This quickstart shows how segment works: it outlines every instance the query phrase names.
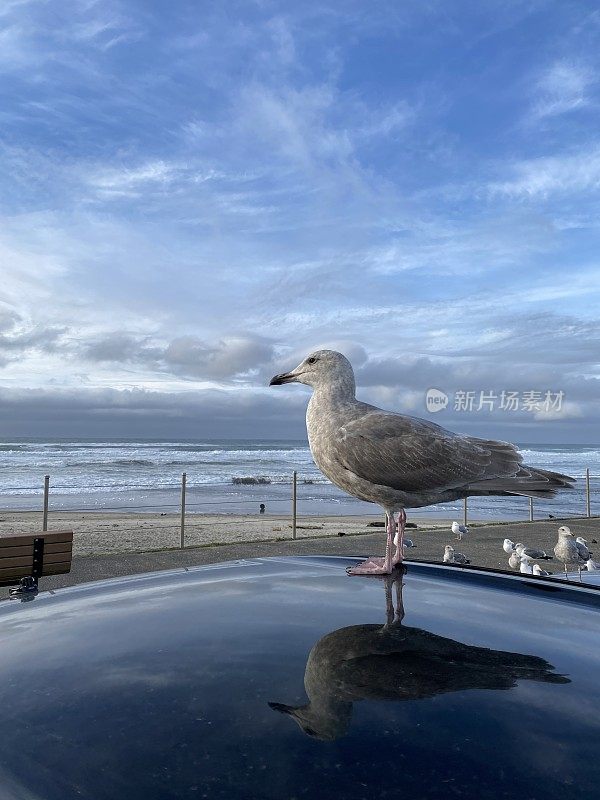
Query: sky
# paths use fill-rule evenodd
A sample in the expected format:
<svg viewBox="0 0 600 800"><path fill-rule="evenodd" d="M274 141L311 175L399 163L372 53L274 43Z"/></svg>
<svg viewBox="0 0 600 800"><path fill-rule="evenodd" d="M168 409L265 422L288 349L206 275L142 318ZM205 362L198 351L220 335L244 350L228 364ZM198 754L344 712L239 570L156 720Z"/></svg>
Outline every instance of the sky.
<svg viewBox="0 0 600 800"><path fill-rule="evenodd" d="M359 399L422 417L460 432L521 442L600 443L600 13L595 2L520 0L333 2L98 0L0 0L0 436L231 437L302 438L308 389L296 385L268 389L268 380L321 346L343 351L355 366ZM448 396L447 405L432 414L425 402L431 387ZM518 396L518 408L500 407L510 391Z"/></svg>

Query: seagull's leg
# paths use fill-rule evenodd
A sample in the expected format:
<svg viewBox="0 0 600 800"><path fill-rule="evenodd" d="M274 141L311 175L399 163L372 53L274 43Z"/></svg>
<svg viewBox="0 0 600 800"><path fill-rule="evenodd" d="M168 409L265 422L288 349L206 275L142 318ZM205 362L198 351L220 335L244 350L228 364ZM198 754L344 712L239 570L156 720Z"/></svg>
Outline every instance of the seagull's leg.
<svg viewBox="0 0 600 800"><path fill-rule="evenodd" d="M401 563L403 559L403 539L406 521L406 513L404 509L400 509L397 525L396 543L396 550L393 559L393 565L395 566Z"/></svg>
<svg viewBox="0 0 600 800"><path fill-rule="evenodd" d="M390 575L393 569L392 553L395 523L393 513L386 512L387 522L387 530L386 553L385 558L370 557L365 561L353 567L346 568L349 575Z"/></svg>

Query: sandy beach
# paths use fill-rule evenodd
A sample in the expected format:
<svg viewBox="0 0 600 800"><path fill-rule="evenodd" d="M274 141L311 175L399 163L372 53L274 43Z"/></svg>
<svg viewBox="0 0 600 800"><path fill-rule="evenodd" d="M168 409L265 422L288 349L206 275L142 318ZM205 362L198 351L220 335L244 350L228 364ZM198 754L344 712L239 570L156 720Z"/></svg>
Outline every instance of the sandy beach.
<svg viewBox="0 0 600 800"><path fill-rule="evenodd" d="M158 550L180 546L180 518L178 514L160 513L137 514L131 513L124 514L95 512L51 512L48 519L48 530L74 530L74 555L105 554ZM249 516L222 514L187 514L185 528L185 546L196 546L240 542L288 540L292 538L292 522L290 516L262 515ZM340 516L303 516L297 520L297 538L338 536L340 532L348 535L374 532L375 528L368 524L378 520L375 516L354 517ZM42 514L38 512L11 512L0 513L0 535L35 532L42 529ZM449 528L451 521L414 518L410 520L422 529Z"/></svg>

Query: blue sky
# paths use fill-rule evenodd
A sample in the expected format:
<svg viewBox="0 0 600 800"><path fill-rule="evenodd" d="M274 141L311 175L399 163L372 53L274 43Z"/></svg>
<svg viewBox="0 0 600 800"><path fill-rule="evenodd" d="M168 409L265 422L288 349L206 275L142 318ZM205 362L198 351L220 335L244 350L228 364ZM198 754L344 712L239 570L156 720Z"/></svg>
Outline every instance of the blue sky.
<svg viewBox="0 0 600 800"><path fill-rule="evenodd" d="M600 245L600 12L592 2L242 2L3 0L0 5L0 431L1 435L302 435L306 392L298 387L266 389L269 376L293 365L310 350L326 345L344 351L356 366L360 397L386 407L426 416L425 391L564 391L561 413L454 412L451 402L434 420L453 429L521 441L599 441Z"/></svg>

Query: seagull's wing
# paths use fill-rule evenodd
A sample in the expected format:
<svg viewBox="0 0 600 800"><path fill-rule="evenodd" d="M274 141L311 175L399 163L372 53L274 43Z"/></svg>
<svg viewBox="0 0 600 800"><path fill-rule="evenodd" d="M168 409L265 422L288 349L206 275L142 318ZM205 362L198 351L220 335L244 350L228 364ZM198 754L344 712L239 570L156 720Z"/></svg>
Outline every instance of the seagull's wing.
<svg viewBox="0 0 600 800"><path fill-rule="evenodd" d="M335 457L343 467L370 483L392 487L400 491L441 490L462 487L490 479L512 477L520 472L522 459L515 447L508 443L477 439L452 433L437 425L418 418L383 411L365 404L365 413L338 427L335 445Z"/></svg>

